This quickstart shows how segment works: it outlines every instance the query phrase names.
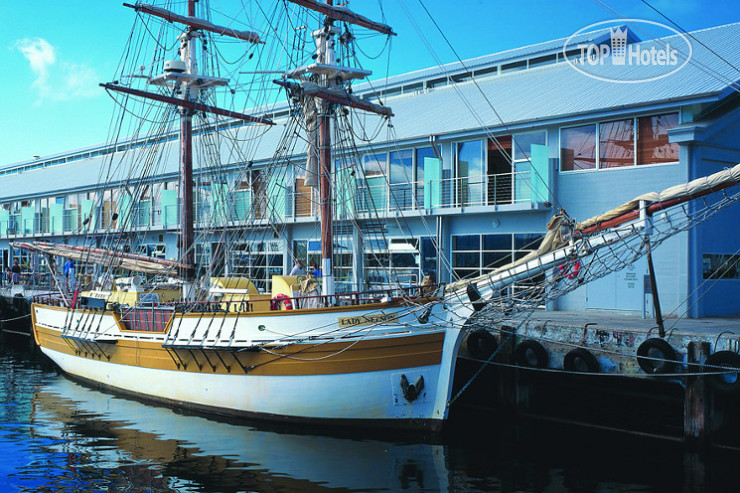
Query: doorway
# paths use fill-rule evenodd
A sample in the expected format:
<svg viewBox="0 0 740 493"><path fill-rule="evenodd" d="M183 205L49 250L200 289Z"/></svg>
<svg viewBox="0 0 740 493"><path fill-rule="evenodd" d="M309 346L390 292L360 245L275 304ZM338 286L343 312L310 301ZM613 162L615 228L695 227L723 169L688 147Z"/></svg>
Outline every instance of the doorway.
<svg viewBox="0 0 740 493"><path fill-rule="evenodd" d="M488 205L512 204L512 137L510 135L488 139L487 154L488 196Z"/></svg>

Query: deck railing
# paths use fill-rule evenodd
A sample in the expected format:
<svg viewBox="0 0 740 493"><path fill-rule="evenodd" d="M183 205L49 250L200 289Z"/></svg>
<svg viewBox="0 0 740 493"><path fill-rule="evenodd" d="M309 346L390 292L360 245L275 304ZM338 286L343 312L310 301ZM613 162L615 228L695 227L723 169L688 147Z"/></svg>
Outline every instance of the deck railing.
<svg viewBox="0 0 740 493"><path fill-rule="evenodd" d="M162 310L172 309L179 313L254 312L256 303L263 304L268 301L272 310L281 310L284 305L285 298L276 298L269 300L211 301L186 301L164 302L155 306L148 303L140 307L136 307L138 311L132 312L130 307L122 307L120 312L126 327L133 327L143 324L150 328L140 330L163 331L162 323L166 324L163 317ZM410 286L386 289L339 293L332 295L302 295L289 298L294 309L334 306L352 306L372 304L387 301L399 301L405 299L412 299L430 295L429 286ZM54 306L71 307L73 302L76 309L84 307L81 297L72 295L65 298L57 294L35 296L33 302ZM148 310L153 313L150 317L140 310ZM433 287L434 292L441 285Z"/></svg>

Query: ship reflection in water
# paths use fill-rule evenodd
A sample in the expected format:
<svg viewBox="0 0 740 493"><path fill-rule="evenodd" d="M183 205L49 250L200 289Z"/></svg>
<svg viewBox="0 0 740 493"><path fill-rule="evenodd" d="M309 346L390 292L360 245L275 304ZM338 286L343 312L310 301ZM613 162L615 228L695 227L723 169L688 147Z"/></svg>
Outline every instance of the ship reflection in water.
<svg viewBox="0 0 740 493"><path fill-rule="evenodd" d="M422 443L410 444L264 431L242 425L234 425L194 416L181 415L165 408L150 406L96 391L59 377L38 389L33 397L31 437L44 451L17 476L19 486L52 491L78 489L82 491L254 491L448 491L443 446Z"/></svg>
<svg viewBox="0 0 740 493"><path fill-rule="evenodd" d="M79 385L56 373L47 360L0 346L0 476L3 480L2 491L53 492L270 492L289 493L326 491L343 492L590 493L613 492L617 493L738 492L735 474L738 452L699 455L687 453L679 442L643 441L545 422L522 423L500 415L451 416L451 429L433 442L416 437L339 435L326 436L323 431L293 427L284 429L232 424L175 412L163 407L151 406Z"/></svg>

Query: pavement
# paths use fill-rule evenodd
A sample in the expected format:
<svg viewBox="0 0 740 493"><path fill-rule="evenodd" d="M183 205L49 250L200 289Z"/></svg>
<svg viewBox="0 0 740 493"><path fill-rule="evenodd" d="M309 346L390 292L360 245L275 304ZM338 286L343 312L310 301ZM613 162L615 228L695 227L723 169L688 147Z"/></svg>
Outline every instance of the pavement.
<svg viewBox="0 0 740 493"><path fill-rule="evenodd" d="M529 325L546 323L563 326L583 327L588 323L590 329L599 329L644 332L653 331L657 334L657 324L655 318L643 318L638 315L626 314L617 312L599 311L574 312L568 311L550 311L538 310L529 318ZM673 331L687 335L694 334L709 335L727 332L731 334L740 335L740 316L727 318L668 318L663 321L666 332Z"/></svg>

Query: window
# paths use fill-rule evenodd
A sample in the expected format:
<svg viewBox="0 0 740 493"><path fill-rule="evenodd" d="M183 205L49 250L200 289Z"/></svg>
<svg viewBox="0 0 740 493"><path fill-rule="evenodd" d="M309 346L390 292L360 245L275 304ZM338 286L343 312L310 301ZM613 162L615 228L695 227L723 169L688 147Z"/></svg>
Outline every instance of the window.
<svg viewBox="0 0 740 493"><path fill-rule="evenodd" d="M481 271L487 272L512 262L512 235L508 234L482 235L483 242Z"/></svg>
<svg viewBox="0 0 740 493"><path fill-rule="evenodd" d="M295 165L295 188L294 209L296 217L309 217L315 213L314 206L316 193L313 186L306 185L306 169L304 165ZM338 170L342 165L337 159L335 166Z"/></svg>
<svg viewBox="0 0 740 493"><path fill-rule="evenodd" d="M537 233L524 233L520 234L457 235L452 237L452 263L454 275L458 278L472 278L494 270L518 259L538 248L543 236Z"/></svg>
<svg viewBox="0 0 740 493"><path fill-rule="evenodd" d="M596 125L586 125L584 126L574 127L561 129L561 171L567 171L591 169L596 169Z"/></svg>
<svg viewBox="0 0 740 493"><path fill-rule="evenodd" d="M530 158L532 145L546 145L546 132L542 131L538 131L532 132L514 135L514 160L516 161L529 160Z"/></svg>
<svg viewBox="0 0 740 493"><path fill-rule="evenodd" d="M678 113L671 113L662 115L638 118L638 138L637 143L638 165L670 163L679 161L679 146L675 143L669 143L667 131L672 128L678 126Z"/></svg>
<svg viewBox="0 0 740 493"><path fill-rule="evenodd" d="M474 277L480 274L480 235L461 235L452 237L452 266L455 277L462 279Z"/></svg>
<svg viewBox="0 0 740 493"><path fill-rule="evenodd" d="M413 200L413 190L412 186L413 182L413 154L412 150L404 150L400 151L395 151L390 153L390 176L391 198L391 209L407 210L412 208Z"/></svg>
<svg viewBox="0 0 740 493"><path fill-rule="evenodd" d="M421 258L419 248L419 239L400 238L385 240L370 240L365 242L364 260L365 264L365 275L368 288L392 288L398 285L405 286L419 285L419 274Z"/></svg>
<svg viewBox="0 0 740 493"><path fill-rule="evenodd" d="M145 243L143 244L139 244L137 248L137 252L138 254L160 259L166 259L166 245L163 243Z"/></svg>
<svg viewBox="0 0 740 493"><path fill-rule="evenodd" d="M369 178L384 176L386 168L386 153L380 153L376 154L363 155L363 167L366 177Z"/></svg>
<svg viewBox="0 0 740 493"><path fill-rule="evenodd" d="M740 279L740 255L732 254L703 254L703 279Z"/></svg>
<svg viewBox="0 0 740 493"><path fill-rule="evenodd" d="M251 187L252 211L253 217L261 219L265 218L268 212L267 187L266 181L262 175L262 170L252 170L250 173L251 181L250 185Z"/></svg>
<svg viewBox="0 0 740 493"><path fill-rule="evenodd" d="M561 129L561 171L575 171L579 170L621 168L642 165L676 163L679 158L679 145L669 142L668 131L678 125L678 112L660 115L625 119ZM598 147L598 160L596 151Z"/></svg>
<svg viewBox="0 0 740 493"><path fill-rule="evenodd" d="M435 279L438 279L437 272L437 259L438 255L437 246L434 240L429 237L421 238L421 265L422 275L427 275L431 274L434 275Z"/></svg>
<svg viewBox="0 0 740 493"><path fill-rule="evenodd" d="M333 264L335 279L335 287L337 292L343 292L354 291L353 264L353 255L352 242L351 238L339 237L333 237ZM301 260L307 269L312 266L322 269L321 241L317 240L297 240L293 242L293 249L294 259Z"/></svg>
<svg viewBox="0 0 740 493"><path fill-rule="evenodd" d="M480 140L461 143L457 144L457 175L458 179L457 186L458 205L462 206L469 205L482 205L484 197L484 183L485 179L483 171L482 146Z"/></svg>
<svg viewBox="0 0 740 493"><path fill-rule="evenodd" d="M512 173L513 169L512 152L512 137L508 135L494 137L488 140L487 149L487 167L488 181L487 188L488 196L487 205L504 204L510 204L512 200L513 189L512 188Z"/></svg>
<svg viewBox="0 0 740 493"><path fill-rule="evenodd" d="M272 286L272 276L283 274L283 256L280 241L276 241L242 243L234 245L233 249L229 252L230 256L231 273L236 276L243 276L249 278L261 293L270 293Z"/></svg>
<svg viewBox="0 0 740 493"><path fill-rule="evenodd" d="M348 237L333 237L333 264L335 279L335 288L337 292L345 292L354 291L353 260L354 256L353 254L352 239Z"/></svg>
<svg viewBox="0 0 740 493"><path fill-rule="evenodd" d="M527 68L527 60L512 62L501 66L501 73L506 73L516 71L523 70Z"/></svg>
<svg viewBox="0 0 740 493"><path fill-rule="evenodd" d="M358 188L365 191L361 195L360 211L365 212L374 211L385 211L387 207L387 197L386 193L387 181L386 177L387 161L387 153L372 154L364 155L362 160L364 175L364 181L360 181Z"/></svg>
<svg viewBox="0 0 740 493"><path fill-rule="evenodd" d="M611 168L629 166L634 166L634 120L631 119L603 123L599 124L599 168Z"/></svg>

